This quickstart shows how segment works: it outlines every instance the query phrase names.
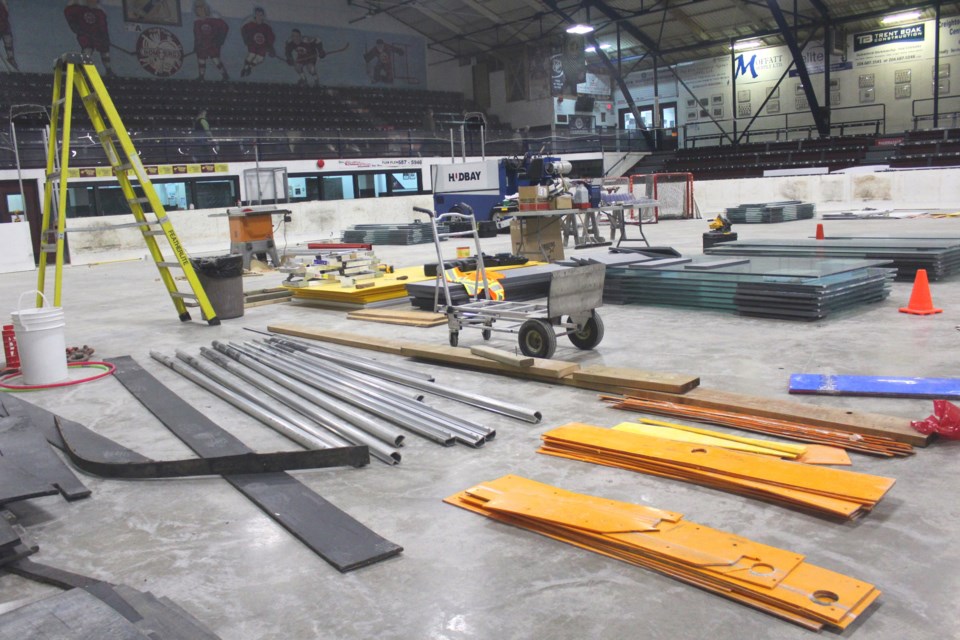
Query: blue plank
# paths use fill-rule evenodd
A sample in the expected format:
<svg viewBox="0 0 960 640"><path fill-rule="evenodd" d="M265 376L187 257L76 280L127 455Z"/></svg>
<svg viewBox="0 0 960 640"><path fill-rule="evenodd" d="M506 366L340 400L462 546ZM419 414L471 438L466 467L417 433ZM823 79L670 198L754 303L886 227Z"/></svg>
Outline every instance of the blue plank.
<svg viewBox="0 0 960 640"><path fill-rule="evenodd" d="M807 374L792 374L790 378L789 392L793 394L810 394L842 396L869 396L942 399L947 398L960 398L960 378L926 378L883 376L864 376Z"/></svg>

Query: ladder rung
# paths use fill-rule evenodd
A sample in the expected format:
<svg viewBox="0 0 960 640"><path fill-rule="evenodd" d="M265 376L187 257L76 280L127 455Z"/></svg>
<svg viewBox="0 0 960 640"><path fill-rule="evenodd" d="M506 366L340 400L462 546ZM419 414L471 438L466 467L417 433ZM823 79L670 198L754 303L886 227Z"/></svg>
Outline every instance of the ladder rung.
<svg viewBox="0 0 960 640"><path fill-rule="evenodd" d="M115 136L116 132L115 128L109 128L97 133L97 135L102 139L106 137L111 137Z"/></svg>
<svg viewBox="0 0 960 640"><path fill-rule="evenodd" d="M181 268L181 264L178 262L161 261L156 263L158 267L173 268Z"/></svg>
<svg viewBox="0 0 960 640"><path fill-rule="evenodd" d="M46 179L49 181L53 181L60 180L62 176L62 172L54 172L46 175Z"/></svg>
<svg viewBox="0 0 960 640"><path fill-rule="evenodd" d="M116 172L121 172L131 171L133 168L132 164L128 163L118 165L114 168Z"/></svg>
<svg viewBox="0 0 960 640"><path fill-rule="evenodd" d="M54 106L57 106L65 104L66 100L66 98L64 97L59 99L54 102Z"/></svg>
<svg viewBox="0 0 960 640"><path fill-rule="evenodd" d="M57 249L57 244L44 244L40 246L42 251L48 253L55 253Z"/></svg>
<svg viewBox="0 0 960 640"><path fill-rule="evenodd" d="M148 236L164 236L166 235L165 231L161 230L149 230L143 232L143 235ZM145 224L149 224L151 223L147 223Z"/></svg>
<svg viewBox="0 0 960 640"><path fill-rule="evenodd" d="M148 201L150 200L146 197L139 197L137 198L129 199L127 200L128 204L135 204L139 203L141 204L150 202Z"/></svg>
<svg viewBox="0 0 960 640"><path fill-rule="evenodd" d="M89 93L89 94L83 97L82 99L86 102L93 102L99 100L99 97L94 93Z"/></svg>
<svg viewBox="0 0 960 640"><path fill-rule="evenodd" d="M172 298L186 299L190 299L197 300L197 295L193 293L175 292L171 292L170 294Z"/></svg>

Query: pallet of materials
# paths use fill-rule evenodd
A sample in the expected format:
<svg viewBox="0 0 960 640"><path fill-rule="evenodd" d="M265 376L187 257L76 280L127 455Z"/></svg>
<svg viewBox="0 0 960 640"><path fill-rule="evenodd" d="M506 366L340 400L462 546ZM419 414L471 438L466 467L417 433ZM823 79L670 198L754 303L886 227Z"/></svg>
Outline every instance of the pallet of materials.
<svg viewBox="0 0 960 640"><path fill-rule="evenodd" d="M821 630L824 626L842 630L852 624L881 594L874 585L808 563L803 555L780 549L683 519L682 514L644 506L575 493L517 476L508 475L498 479L477 484L444 500L448 504L600 554L649 569L812 630Z"/></svg>
<svg viewBox="0 0 960 640"><path fill-rule="evenodd" d="M343 282L334 280L316 281L306 286L292 288L294 302L308 305L349 310L354 310L373 305L396 304L406 296L406 284L429 279L423 275L422 267L409 267L396 270L392 273L385 273L376 278L358 282L361 286L347 286ZM362 286L371 282L373 286Z"/></svg>
<svg viewBox="0 0 960 640"><path fill-rule="evenodd" d="M789 239L745 240L718 244L704 249L704 253L716 256L770 257L799 258L870 260L880 261L897 270L897 280L913 281L918 269L925 269L930 280L935 281L960 272L960 238L930 238L890 237L880 238L858 237L828 237L823 240L804 238Z"/></svg>
<svg viewBox="0 0 960 640"><path fill-rule="evenodd" d="M749 204L741 204L735 207L726 208L726 215L730 222L736 224L763 223L775 223L814 218L815 212L815 204L798 201L784 201L780 202Z"/></svg>

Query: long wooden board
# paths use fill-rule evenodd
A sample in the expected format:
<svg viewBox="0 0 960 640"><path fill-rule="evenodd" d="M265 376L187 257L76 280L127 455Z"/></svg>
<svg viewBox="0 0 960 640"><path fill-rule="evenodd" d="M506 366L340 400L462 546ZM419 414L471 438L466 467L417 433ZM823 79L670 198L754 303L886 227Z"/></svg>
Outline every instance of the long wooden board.
<svg viewBox="0 0 960 640"><path fill-rule="evenodd" d="M272 332L287 335L365 349L397 355L401 355L401 347L407 343L403 341L384 339L366 335L316 329L301 325L291 325L280 324L276 325L270 325L266 328Z"/></svg>
<svg viewBox="0 0 960 640"><path fill-rule="evenodd" d="M528 378L555 381L568 376L579 368L579 364L556 360L535 358L533 364L528 367L518 367L497 362L484 357L473 355L468 348L408 343L401 348L402 355L419 359L452 364L466 368L489 371Z"/></svg>
<svg viewBox="0 0 960 640"><path fill-rule="evenodd" d="M920 434L909 426L909 419L879 414L851 411L844 409L810 405L797 402L708 389L700 387L683 394L675 394L646 390L634 390L629 392L630 396L652 400L658 400L714 409L734 411L772 418L796 421L814 425L891 438L897 441L921 447L927 446L932 436Z"/></svg>
<svg viewBox="0 0 960 640"><path fill-rule="evenodd" d="M354 320L362 320L407 326L422 327L432 327L446 324L447 320L446 315L419 310L373 309L363 309L349 312L346 318Z"/></svg>
<svg viewBox="0 0 960 640"><path fill-rule="evenodd" d="M572 376L575 386L603 391L617 387L629 389L644 389L674 393L684 393L698 386L700 381L698 376L669 373L652 372L629 368L610 367L602 365L593 365L574 372Z"/></svg>
<svg viewBox="0 0 960 640"><path fill-rule="evenodd" d="M480 346L470 346L470 352L475 355L516 367L528 367L534 365L535 358L524 356L518 356L507 351L480 345Z"/></svg>

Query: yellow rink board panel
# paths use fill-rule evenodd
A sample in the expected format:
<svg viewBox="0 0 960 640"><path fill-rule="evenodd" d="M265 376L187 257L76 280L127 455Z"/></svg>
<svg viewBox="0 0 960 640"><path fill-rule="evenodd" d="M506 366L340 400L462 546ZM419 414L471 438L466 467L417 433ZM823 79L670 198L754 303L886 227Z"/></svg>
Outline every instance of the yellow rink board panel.
<svg viewBox="0 0 960 640"><path fill-rule="evenodd" d="M842 630L855 621L881 593L873 585L808 563L804 556L685 520L681 514L572 492L517 476L510 475L482 483L444 499L449 504L601 554L650 569L814 630L827 626Z"/></svg>

